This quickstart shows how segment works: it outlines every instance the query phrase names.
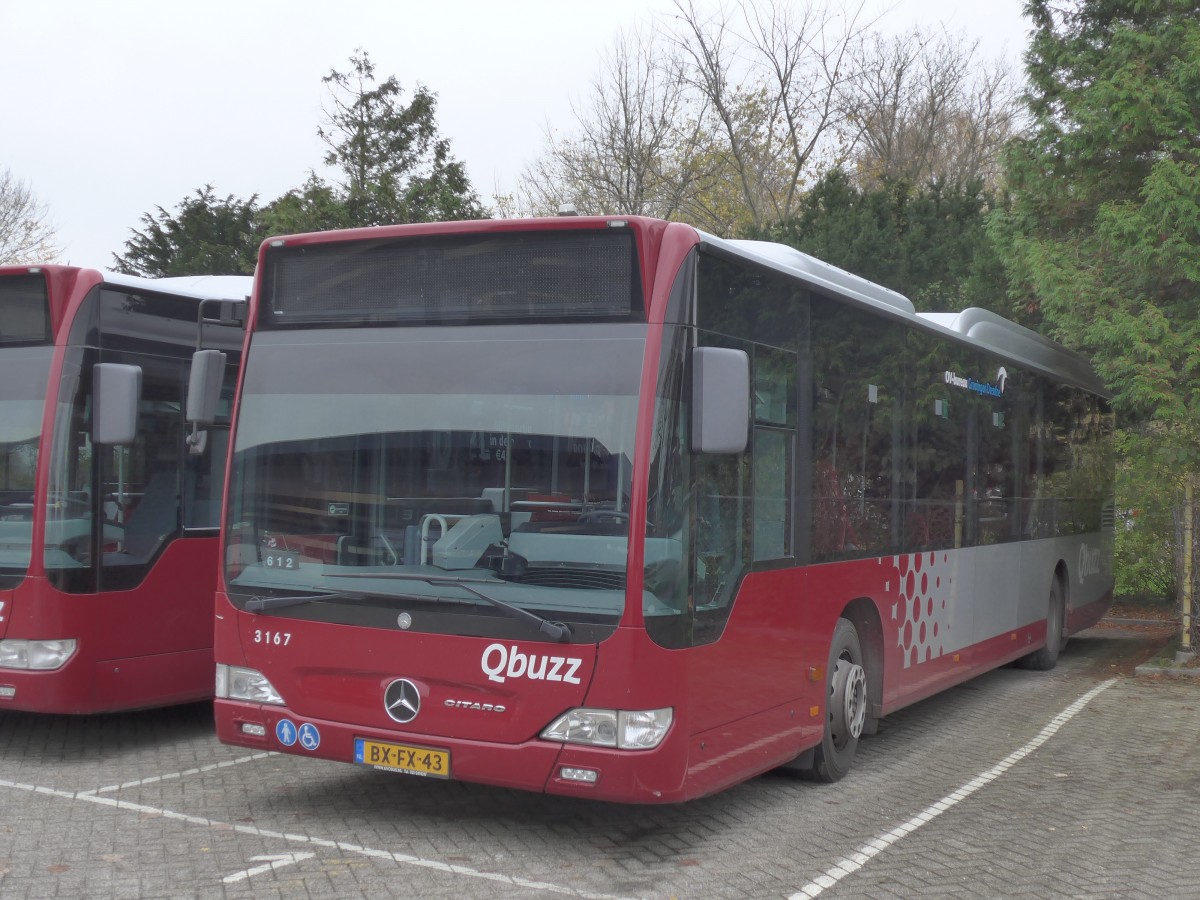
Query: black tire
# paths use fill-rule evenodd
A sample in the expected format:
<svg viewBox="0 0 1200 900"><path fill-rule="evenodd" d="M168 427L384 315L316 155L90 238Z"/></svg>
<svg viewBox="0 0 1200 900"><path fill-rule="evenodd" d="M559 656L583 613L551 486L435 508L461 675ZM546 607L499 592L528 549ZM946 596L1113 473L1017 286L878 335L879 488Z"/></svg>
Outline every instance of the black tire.
<svg viewBox="0 0 1200 900"><path fill-rule="evenodd" d="M827 670L826 722L822 741L814 750L812 766L803 773L808 779L828 783L839 781L850 770L867 717L867 686L860 639L854 625L842 617L837 623L832 637Z"/></svg>
<svg viewBox="0 0 1200 900"><path fill-rule="evenodd" d="M1038 650L1020 659L1018 664L1023 668L1032 670L1047 671L1054 668L1067 641L1065 634L1065 596L1060 581L1056 576L1052 581L1049 596L1046 623L1046 644Z"/></svg>

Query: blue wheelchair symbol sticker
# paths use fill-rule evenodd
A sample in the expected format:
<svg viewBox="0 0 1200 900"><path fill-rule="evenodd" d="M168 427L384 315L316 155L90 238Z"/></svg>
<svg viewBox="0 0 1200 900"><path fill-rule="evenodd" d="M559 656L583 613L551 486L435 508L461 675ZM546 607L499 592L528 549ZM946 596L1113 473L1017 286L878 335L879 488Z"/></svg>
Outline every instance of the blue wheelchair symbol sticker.
<svg viewBox="0 0 1200 900"><path fill-rule="evenodd" d="M298 731L298 739L300 744L305 750L312 751L318 748L320 741L320 735L318 729L310 723L306 723L301 725Z"/></svg>
<svg viewBox="0 0 1200 900"><path fill-rule="evenodd" d="M275 731L277 739L283 746L289 747L295 744L297 737L297 728L293 722L286 718L280 720L277 724Z"/></svg>

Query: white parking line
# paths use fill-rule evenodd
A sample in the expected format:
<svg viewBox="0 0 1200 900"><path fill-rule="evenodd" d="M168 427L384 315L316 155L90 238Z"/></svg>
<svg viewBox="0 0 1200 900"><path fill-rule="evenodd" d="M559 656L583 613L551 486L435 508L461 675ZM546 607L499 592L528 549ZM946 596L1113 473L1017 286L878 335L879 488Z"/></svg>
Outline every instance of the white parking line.
<svg viewBox="0 0 1200 900"><path fill-rule="evenodd" d="M1117 679L1113 678L1098 685L1080 697L1056 716L1036 737L990 769L984 772L896 828L877 837L834 865L790 897L789 900L812 900L847 876L859 870L869 861L902 838L923 826L1003 774L1015 764L1039 748L1098 695L1116 683Z"/></svg>
<svg viewBox="0 0 1200 900"><path fill-rule="evenodd" d="M173 773L149 777L116 785L107 786L87 791L77 792L75 796L80 798L92 795L117 791L151 784L164 781L179 779L216 770L235 766L277 755L273 750L248 756Z"/></svg>
<svg viewBox="0 0 1200 900"><path fill-rule="evenodd" d="M289 865L293 865L314 857L315 853L307 852L269 855L258 855L251 857L251 862L260 862L264 864L235 873L223 878L222 883L231 884L268 872L272 872Z"/></svg>
<svg viewBox="0 0 1200 900"><path fill-rule="evenodd" d="M458 876L467 877L556 894L585 898L589 900L633 900L628 898L576 889L555 884L477 870L464 866L337 841L317 838L302 834L284 833L242 824L235 824L98 795L95 791L73 792L0 779L0 788L7 788L62 799L80 801L167 819L216 830L228 830L238 833L331 849L410 866L415 866Z"/></svg>

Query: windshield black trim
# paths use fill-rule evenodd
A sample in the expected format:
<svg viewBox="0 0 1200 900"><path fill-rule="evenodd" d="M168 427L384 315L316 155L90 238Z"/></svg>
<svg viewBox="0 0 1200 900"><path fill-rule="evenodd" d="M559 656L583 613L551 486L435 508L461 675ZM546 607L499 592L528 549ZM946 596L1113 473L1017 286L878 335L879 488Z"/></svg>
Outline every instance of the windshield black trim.
<svg viewBox="0 0 1200 900"><path fill-rule="evenodd" d="M347 592L353 599L342 604L334 600L306 601L309 597L337 593L316 590L294 595L302 599L295 605L260 610L246 609L251 599L288 595L273 593L273 589L243 585L229 588L228 596L233 606L247 613L279 619L427 634L443 634L503 641L543 641L547 643L598 644L612 636L618 627L619 615L615 612L601 615L570 610L554 610L555 619L570 626L570 634L562 641L555 641L530 628L529 624L511 617L491 605L466 596L459 598L408 593L396 595L372 592Z"/></svg>
<svg viewBox="0 0 1200 900"><path fill-rule="evenodd" d="M354 578L418 581L432 585L449 585L460 588L475 597L488 603L513 618L532 626L536 630L557 641L567 641L572 630L564 623L550 620L526 609L496 598L475 587L477 585L505 585L503 580L468 578L457 576L440 576L415 573L351 573L340 576Z"/></svg>

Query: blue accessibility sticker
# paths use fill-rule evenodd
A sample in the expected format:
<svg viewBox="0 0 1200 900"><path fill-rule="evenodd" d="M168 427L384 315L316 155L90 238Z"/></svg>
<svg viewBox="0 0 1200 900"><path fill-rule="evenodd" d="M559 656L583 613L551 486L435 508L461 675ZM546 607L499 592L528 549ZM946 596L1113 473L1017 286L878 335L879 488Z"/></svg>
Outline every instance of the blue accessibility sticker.
<svg viewBox="0 0 1200 900"><path fill-rule="evenodd" d="M317 749L321 740L319 732L316 726L309 723L303 723L298 730L298 739L300 744L305 750L312 751Z"/></svg>
<svg viewBox="0 0 1200 900"><path fill-rule="evenodd" d="M289 747L295 744L298 735L297 728L293 722L288 719L284 718L277 723L275 731L277 739L283 746Z"/></svg>

